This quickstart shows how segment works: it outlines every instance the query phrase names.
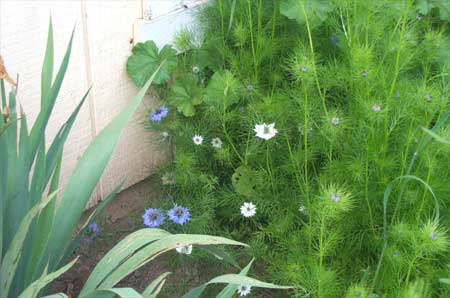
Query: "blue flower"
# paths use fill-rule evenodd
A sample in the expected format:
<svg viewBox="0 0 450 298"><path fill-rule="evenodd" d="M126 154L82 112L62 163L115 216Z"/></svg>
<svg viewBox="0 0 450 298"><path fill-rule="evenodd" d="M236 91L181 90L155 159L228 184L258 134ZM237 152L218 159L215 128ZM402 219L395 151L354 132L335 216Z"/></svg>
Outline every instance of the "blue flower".
<svg viewBox="0 0 450 298"><path fill-rule="evenodd" d="M160 210L152 208L148 208L150 209L146 209L142 217L144 221L144 225L148 226L149 227L157 227L163 224L164 222L164 216L162 212Z"/></svg>
<svg viewBox="0 0 450 298"><path fill-rule="evenodd" d="M97 222L95 220L88 225L85 233L86 233L85 243L89 244L93 242L93 240L100 232L100 228Z"/></svg>
<svg viewBox="0 0 450 298"><path fill-rule="evenodd" d="M190 216L189 210L183 206L175 205L174 207L167 212L169 219L175 223L182 225L186 223L189 220Z"/></svg>
<svg viewBox="0 0 450 298"><path fill-rule="evenodd" d="M333 45L337 45L338 42L337 37L336 35L332 34L330 38L330 43Z"/></svg>
<svg viewBox="0 0 450 298"><path fill-rule="evenodd" d="M156 122L160 122L163 119L168 115L168 111L169 111L167 107L165 106L163 106L157 110L153 112L151 112L150 117L150 121Z"/></svg>

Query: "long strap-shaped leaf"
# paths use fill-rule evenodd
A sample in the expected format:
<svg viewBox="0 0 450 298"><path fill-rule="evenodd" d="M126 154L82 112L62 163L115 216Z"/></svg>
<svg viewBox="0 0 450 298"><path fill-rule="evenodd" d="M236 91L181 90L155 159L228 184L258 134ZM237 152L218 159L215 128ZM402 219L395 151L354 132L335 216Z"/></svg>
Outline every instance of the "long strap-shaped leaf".
<svg viewBox="0 0 450 298"><path fill-rule="evenodd" d="M21 254L23 248L23 244L27 235L28 230L31 223L33 219L51 200L55 198L57 193L55 192L47 198L48 199L43 200L29 211L22 221L18 230L2 261L0 272L0 293L2 293L2 297L8 297L10 286L15 275L16 270Z"/></svg>
<svg viewBox="0 0 450 298"><path fill-rule="evenodd" d="M199 287L192 290L180 298L199 298L201 294L205 289L207 285L214 284L225 284L242 285L246 285L254 287L274 289L290 289L293 287L285 286L280 286L273 284L264 282L245 276L237 274L226 274L214 278L208 282Z"/></svg>
<svg viewBox="0 0 450 298"><path fill-rule="evenodd" d="M143 99L156 74L159 70L164 62L163 62L130 104L105 127L91 143L83 154L68 181L55 217L54 226L50 239L48 252L53 256L49 265L50 271L54 269L63 256L67 247L72 234L81 216L85 206L91 195L110 159L123 129Z"/></svg>
<svg viewBox="0 0 450 298"><path fill-rule="evenodd" d="M231 298L238 288L239 285L233 284L229 284L218 294L216 298ZM252 259L250 263L244 268L243 268L239 274L240 275L246 276L254 261L254 259Z"/></svg>
<svg viewBox="0 0 450 298"><path fill-rule="evenodd" d="M143 298L156 298L163 286L166 280L166 277L172 273L170 272L165 272L151 282L147 288L146 288L142 294Z"/></svg>
<svg viewBox="0 0 450 298"><path fill-rule="evenodd" d="M32 283L20 294L18 298L27 298L32 297L33 293L37 293L47 285L64 273L67 271L77 262L78 258L76 258L69 263L62 267L58 270L54 272L47 274L44 270L44 272L40 278L36 281Z"/></svg>
<svg viewBox="0 0 450 298"><path fill-rule="evenodd" d="M171 234L161 229L142 229L129 235L121 241L103 257L93 270L80 293L80 298L85 296L89 293L95 291L104 279L123 262L136 252L138 250L152 242Z"/></svg>
<svg viewBox="0 0 450 298"><path fill-rule="evenodd" d="M30 245L31 251L30 255L26 256L27 258L26 264L28 269L26 271L26 283L31 282L32 278L35 278L41 274L43 267L46 262L41 260L45 257L45 249L46 249L53 223L55 204L49 204L42 212L38 218L34 227L32 242ZM30 194L31 198L35 200L42 196L42 193L50 180L51 178L51 188L55 188L58 184L59 180L59 170L64 145L75 121L88 94L88 91L65 123L60 129L53 141L45 157L45 166L43 166L45 170L45 175L42 175L43 172L39 172L43 180L43 188Z"/></svg>
<svg viewBox="0 0 450 298"><path fill-rule="evenodd" d="M71 53L74 31L73 31L67 48L60 67L54 81L53 85L48 89L49 84L48 83L51 79L52 67L47 64L53 63L52 52L50 55L49 51L53 52L53 41L51 24L50 22L48 37L47 51L45 57L42 78L42 87L49 90L42 90L43 99L41 97L41 110L34 124L30 134L31 142L31 156L34 156L40 143L43 139L45 134L44 132L53 109L55 102L60 90L68 65Z"/></svg>
<svg viewBox="0 0 450 298"><path fill-rule="evenodd" d="M148 245L149 246L144 247L116 268L101 284L98 288L111 288L129 274L154 259L158 256L164 253L180 246L195 245L230 245L247 246L246 244L225 238L222 237L203 235L176 234L174 235L169 235ZM79 298L82 298L81 294Z"/></svg>

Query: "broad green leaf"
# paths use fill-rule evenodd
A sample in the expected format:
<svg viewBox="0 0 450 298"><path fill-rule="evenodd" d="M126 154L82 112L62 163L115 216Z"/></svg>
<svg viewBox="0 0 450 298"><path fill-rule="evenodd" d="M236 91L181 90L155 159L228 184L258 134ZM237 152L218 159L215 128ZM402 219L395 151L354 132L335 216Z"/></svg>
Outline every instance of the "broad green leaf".
<svg viewBox="0 0 450 298"><path fill-rule="evenodd" d="M241 86L239 82L233 75L230 71L226 70L222 70L215 73L214 74L208 84L205 95L204 100L205 103L216 107L221 110L225 109L231 105L236 103L239 99L239 93Z"/></svg>
<svg viewBox="0 0 450 298"><path fill-rule="evenodd" d="M251 169L248 166L242 165L236 169L232 176L232 184L235 190L240 194L247 196L251 196L255 194L255 192L258 188L258 181L256 173Z"/></svg>
<svg viewBox="0 0 450 298"><path fill-rule="evenodd" d="M152 41L147 41L144 43L139 43L134 46L132 50L132 54L128 59L126 66L127 74L138 87L142 87L159 67L160 69L152 81L156 84L161 84L167 82L170 78L172 72L177 64L176 51L171 46L167 45L162 48L159 53L156 44ZM166 61L161 68L162 61Z"/></svg>
<svg viewBox="0 0 450 298"><path fill-rule="evenodd" d="M333 10L334 6L332 1L324 0L283 0L280 4L280 13L290 19L296 20L300 25L306 23L307 18L310 25L319 24L326 20L328 14Z"/></svg>
<svg viewBox="0 0 450 298"><path fill-rule="evenodd" d="M49 202L55 198L57 193L55 192L47 198L34 206L27 214L23 219L10 245L7 250L5 255L2 261L0 269L0 291L4 297L8 297L10 286L15 275L16 269L20 260L20 256L23 249L23 245L27 235L30 225L34 218Z"/></svg>
<svg viewBox="0 0 450 298"><path fill-rule="evenodd" d="M172 85L169 92L168 102L177 108L177 111L187 117L192 117L195 113L195 106L201 104L203 100L203 89L199 86L197 77L192 74L188 74L176 80Z"/></svg>
<svg viewBox="0 0 450 298"><path fill-rule="evenodd" d="M176 234L174 235L169 235L151 243L138 251L124 262L122 263L101 283L100 288L108 288L112 287L129 274L144 265L158 256L179 246L196 245L232 245L247 246L247 245L239 242L221 237L202 235Z"/></svg>
<svg viewBox="0 0 450 298"><path fill-rule="evenodd" d="M44 272L40 278L36 281L32 283L20 294L18 298L27 298L31 297L33 293L37 293L47 285L53 281L67 271L77 262L78 258L76 258L67 264L56 271L49 274L48 275L45 269Z"/></svg>
<svg viewBox="0 0 450 298"><path fill-rule="evenodd" d="M100 260L89 277L80 293L80 298L86 297L98 288L102 281L112 273L120 264L126 260L138 250L147 245L170 234L164 230L158 229L142 229L129 235L121 241ZM113 287L116 284L114 284L106 287Z"/></svg>
<svg viewBox="0 0 450 298"><path fill-rule="evenodd" d="M238 288L239 285L233 284L229 284L220 292L216 298L231 298ZM243 268L239 275L243 275L246 276L254 261L254 259L244 268Z"/></svg>
<svg viewBox="0 0 450 298"><path fill-rule="evenodd" d="M75 229L86 204L89 199L110 159L123 129L133 114L140 104L155 76L162 65L162 63L130 104L105 127L90 144L78 162L73 172L68 181L57 210L55 216L53 228L49 242L48 255L52 256L49 266L50 270L53 270L63 257L71 239L72 233Z"/></svg>
<svg viewBox="0 0 450 298"><path fill-rule="evenodd" d="M450 22L450 0L438 0L436 1L436 5L439 9L439 15L441 20L445 21Z"/></svg>
<svg viewBox="0 0 450 298"><path fill-rule="evenodd" d="M142 294L143 298L156 298L161 289L165 282L167 276L171 274L171 272L166 272L162 274L150 283L150 284L145 290Z"/></svg>

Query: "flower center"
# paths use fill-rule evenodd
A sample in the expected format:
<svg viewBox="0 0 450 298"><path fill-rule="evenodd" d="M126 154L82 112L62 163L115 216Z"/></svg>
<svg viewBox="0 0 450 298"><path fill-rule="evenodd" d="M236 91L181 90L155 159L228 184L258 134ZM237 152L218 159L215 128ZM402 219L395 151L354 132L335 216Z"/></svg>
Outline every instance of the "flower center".
<svg viewBox="0 0 450 298"><path fill-rule="evenodd" d="M183 212L183 210L179 209L177 209L175 213L177 216L182 216Z"/></svg>
<svg viewBox="0 0 450 298"><path fill-rule="evenodd" d="M152 220L157 220L158 218L158 214L154 213L151 215Z"/></svg>
<svg viewBox="0 0 450 298"><path fill-rule="evenodd" d="M270 130L268 126L265 126L264 129L264 134L269 134Z"/></svg>

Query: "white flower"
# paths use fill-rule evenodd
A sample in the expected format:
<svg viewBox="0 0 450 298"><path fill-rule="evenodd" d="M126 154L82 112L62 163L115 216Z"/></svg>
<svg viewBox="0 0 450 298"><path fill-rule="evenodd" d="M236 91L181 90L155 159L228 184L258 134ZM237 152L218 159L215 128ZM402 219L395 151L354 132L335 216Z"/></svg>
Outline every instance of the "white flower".
<svg viewBox="0 0 450 298"><path fill-rule="evenodd" d="M331 120L331 124L335 126L339 125L340 121L341 120L337 117L333 117Z"/></svg>
<svg viewBox="0 0 450 298"><path fill-rule="evenodd" d="M300 210L298 211L304 214L306 214L306 207L303 205L301 205L298 210Z"/></svg>
<svg viewBox="0 0 450 298"><path fill-rule="evenodd" d="M168 138L169 134L167 131L163 131L165 132L162 132L162 136L165 138Z"/></svg>
<svg viewBox="0 0 450 298"><path fill-rule="evenodd" d="M187 245L185 246L180 246L176 247L176 251L179 253L188 255L192 253L193 246L191 245Z"/></svg>
<svg viewBox="0 0 450 298"><path fill-rule="evenodd" d="M196 65L192 67L192 71L195 75L196 74L200 72L200 68Z"/></svg>
<svg viewBox="0 0 450 298"><path fill-rule="evenodd" d="M381 106L377 104L374 104L372 107L372 111L376 113L380 112L381 110Z"/></svg>
<svg viewBox="0 0 450 298"><path fill-rule="evenodd" d="M275 123L273 123L268 125L264 123L260 125L255 125L254 131L256 132L256 136L266 140L268 140L272 138L276 135L278 131L274 128Z"/></svg>
<svg viewBox="0 0 450 298"><path fill-rule="evenodd" d="M254 204L250 202L250 203L245 202L240 208L241 214L245 217L251 217L255 215L256 213L256 209L257 209L255 205Z"/></svg>
<svg viewBox="0 0 450 298"><path fill-rule="evenodd" d="M438 237L438 236L437 232L433 230L433 231L430 232L429 236L431 240L435 241Z"/></svg>
<svg viewBox="0 0 450 298"><path fill-rule="evenodd" d="M306 72L307 71L307 67L305 65L301 66L301 70L300 68L301 72Z"/></svg>
<svg viewBox="0 0 450 298"><path fill-rule="evenodd" d="M240 285L237 290L238 294L242 297L243 296L248 296L246 295L250 294L251 290L251 286L247 285Z"/></svg>
<svg viewBox="0 0 450 298"><path fill-rule="evenodd" d="M222 146L222 142L220 138L213 138L211 142L212 146L215 148L221 148Z"/></svg>
<svg viewBox="0 0 450 298"><path fill-rule="evenodd" d="M165 173L161 178L162 184L165 185L170 185L175 184L175 177L174 173Z"/></svg>
<svg viewBox="0 0 450 298"><path fill-rule="evenodd" d="M192 139L195 144L197 145L201 145L203 142L203 137L199 135L195 135Z"/></svg>
<svg viewBox="0 0 450 298"><path fill-rule="evenodd" d="M340 194L339 196L336 192L332 192L330 196L330 199L335 202L339 202L341 199Z"/></svg>
<svg viewBox="0 0 450 298"><path fill-rule="evenodd" d="M251 84L250 84L246 86L246 88L248 92L252 92L254 89L253 85Z"/></svg>
<svg viewBox="0 0 450 298"><path fill-rule="evenodd" d="M433 96L431 94L427 93L425 96L425 100L428 102L432 102Z"/></svg>

